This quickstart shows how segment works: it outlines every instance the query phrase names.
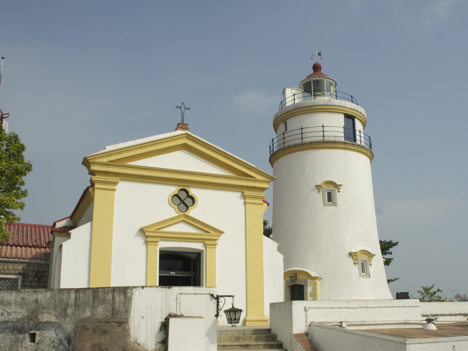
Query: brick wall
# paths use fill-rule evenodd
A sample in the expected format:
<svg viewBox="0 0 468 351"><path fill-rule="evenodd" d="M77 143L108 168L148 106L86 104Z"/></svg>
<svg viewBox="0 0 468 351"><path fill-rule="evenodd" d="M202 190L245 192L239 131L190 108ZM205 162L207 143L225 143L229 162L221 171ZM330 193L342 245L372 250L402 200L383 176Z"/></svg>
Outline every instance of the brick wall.
<svg viewBox="0 0 468 351"><path fill-rule="evenodd" d="M49 266L49 261L46 261L38 263L25 263L24 261L14 262L13 261L3 262L0 261L0 275L4 276L8 275L17 276L22 276L21 289L26 289L47 288L48 284Z"/></svg>

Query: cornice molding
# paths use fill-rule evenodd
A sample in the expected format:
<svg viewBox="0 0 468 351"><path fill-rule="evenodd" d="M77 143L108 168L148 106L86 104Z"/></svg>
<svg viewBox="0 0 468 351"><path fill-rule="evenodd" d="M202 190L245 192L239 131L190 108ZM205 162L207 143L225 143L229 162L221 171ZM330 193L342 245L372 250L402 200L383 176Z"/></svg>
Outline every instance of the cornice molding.
<svg viewBox="0 0 468 351"><path fill-rule="evenodd" d="M358 261L359 256L360 257L363 257L368 258L370 267L372 267L372 258L377 255L373 254L367 250L360 250L356 252L350 252L349 254L352 256L354 265L356 266Z"/></svg>
<svg viewBox="0 0 468 351"><path fill-rule="evenodd" d="M106 177L93 176L91 179L91 184L94 185L94 189L97 190L108 190L115 191L118 184L120 180L118 179Z"/></svg>
<svg viewBox="0 0 468 351"><path fill-rule="evenodd" d="M322 184L317 184L316 186L318 190L319 194L320 193L322 188L328 187L332 187L336 188L339 193L341 190L342 184L339 184L331 180L328 180L321 183Z"/></svg>
<svg viewBox="0 0 468 351"><path fill-rule="evenodd" d="M93 177L112 178L119 180L165 184L180 186L205 188L232 191L253 191L260 192L269 188L270 179L263 179L207 173L178 170L116 163L94 161L89 164L89 172Z"/></svg>
<svg viewBox="0 0 468 351"><path fill-rule="evenodd" d="M367 121L366 116L360 112L356 110L349 108L340 106L330 105L314 105L312 106L307 106L291 110L278 117L273 123L274 130L277 134L277 129L281 123L289 119L303 114L320 112L324 112L341 113L353 116L360 121L364 129L366 125Z"/></svg>
<svg viewBox="0 0 468 351"><path fill-rule="evenodd" d="M287 155L297 152L316 149L338 149L357 152L362 154L369 158L370 162L372 162L374 156L371 150L358 144L342 142L330 141L322 141L318 142L314 142L308 143L298 144L283 148L277 151L270 156L269 161L272 166L279 159Z"/></svg>
<svg viewBox="0 0 468 351"><path fill-rule="evenodd" d="M243 194L245 200L245 204L251 204L264 206L265 204L263 201L263 200L266 196L266 194L259 192L254 192L244 191Z"/></svg>
<svg viewBox="0 0 468 351"><path fill-rule="evenodd" d="M181 150L185 150L235 175L243 177L248 177L272 181L274 177L237 157L197 137L190 133L181 133L165 138L128 146L122 148L110 150L87 156L83 160L83 165L91 171L91 164L96 162L102 162L116 164L123 164L147 158L165 154Z"/></svg>
<svg viewBox="0 0 468 351"><path fill-rule="evenodd" d="M151 224L141 228L146 237L146 242L159 242L160 240L177 241L182 241L203 242L214 245L224 232L206 223L186 214L182 214L177 216ZM186 223L200 230L201 232L164 231L164 229L181 222Z"/></svg>

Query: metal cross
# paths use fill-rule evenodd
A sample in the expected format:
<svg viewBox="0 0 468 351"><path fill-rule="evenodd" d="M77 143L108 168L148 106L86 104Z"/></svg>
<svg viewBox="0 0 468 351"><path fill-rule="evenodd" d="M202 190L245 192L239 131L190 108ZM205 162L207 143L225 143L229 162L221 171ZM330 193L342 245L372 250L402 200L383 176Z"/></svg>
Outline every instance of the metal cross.
<svg viewBox="0 0 468 351"><path fill-rule="evenodd" d="M186 107L185 108L185 103L183 102L182 101L181 106L176 106L176 108L181 109L181 123L184 123L184 119L185 113L186 110L190 110L190 108Z"/></svg>

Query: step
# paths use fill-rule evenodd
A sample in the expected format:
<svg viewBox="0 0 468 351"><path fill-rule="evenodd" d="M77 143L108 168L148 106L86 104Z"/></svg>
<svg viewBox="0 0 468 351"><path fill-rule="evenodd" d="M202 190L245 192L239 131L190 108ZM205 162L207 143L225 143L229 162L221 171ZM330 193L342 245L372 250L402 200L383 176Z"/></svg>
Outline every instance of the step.
<svg viewBox="0 0 468 351"><path fill-rule="evenodd" d="M219 350L250 350L254 349L269 350L283 350L282 342L253 342L249 343L241 342L243 343L218 343L217 348Z"/></svg>
<svg viewBox="0 0 468 351"><path fill-rule="evenodd" d="M218 335L217 339L218 343L227 343L248 342L272 342L277 341L277 336L273 334L245 335L234 335L230 334L232 335Z"/></svg>
<svg viewBox="0 0 468 351"><path fill-rule="evenodd" d="M249 327L240 326L236 327L218 327L217 330L218 336L231 335L266 335L271 334L271 329L268 327Z"/></svg>

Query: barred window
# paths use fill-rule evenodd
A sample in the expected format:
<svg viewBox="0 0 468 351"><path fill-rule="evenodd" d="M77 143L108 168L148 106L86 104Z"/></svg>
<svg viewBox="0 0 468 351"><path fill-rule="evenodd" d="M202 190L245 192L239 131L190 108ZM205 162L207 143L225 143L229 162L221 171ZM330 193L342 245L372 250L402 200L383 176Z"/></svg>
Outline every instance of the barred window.
<svg viewBox="0 0 468 351"><path fill-rule="evenodd" d="M0 290L5 290L20 289L21 285L20 277L14 276L10 277L4 276L0 276Z"/></svg>

